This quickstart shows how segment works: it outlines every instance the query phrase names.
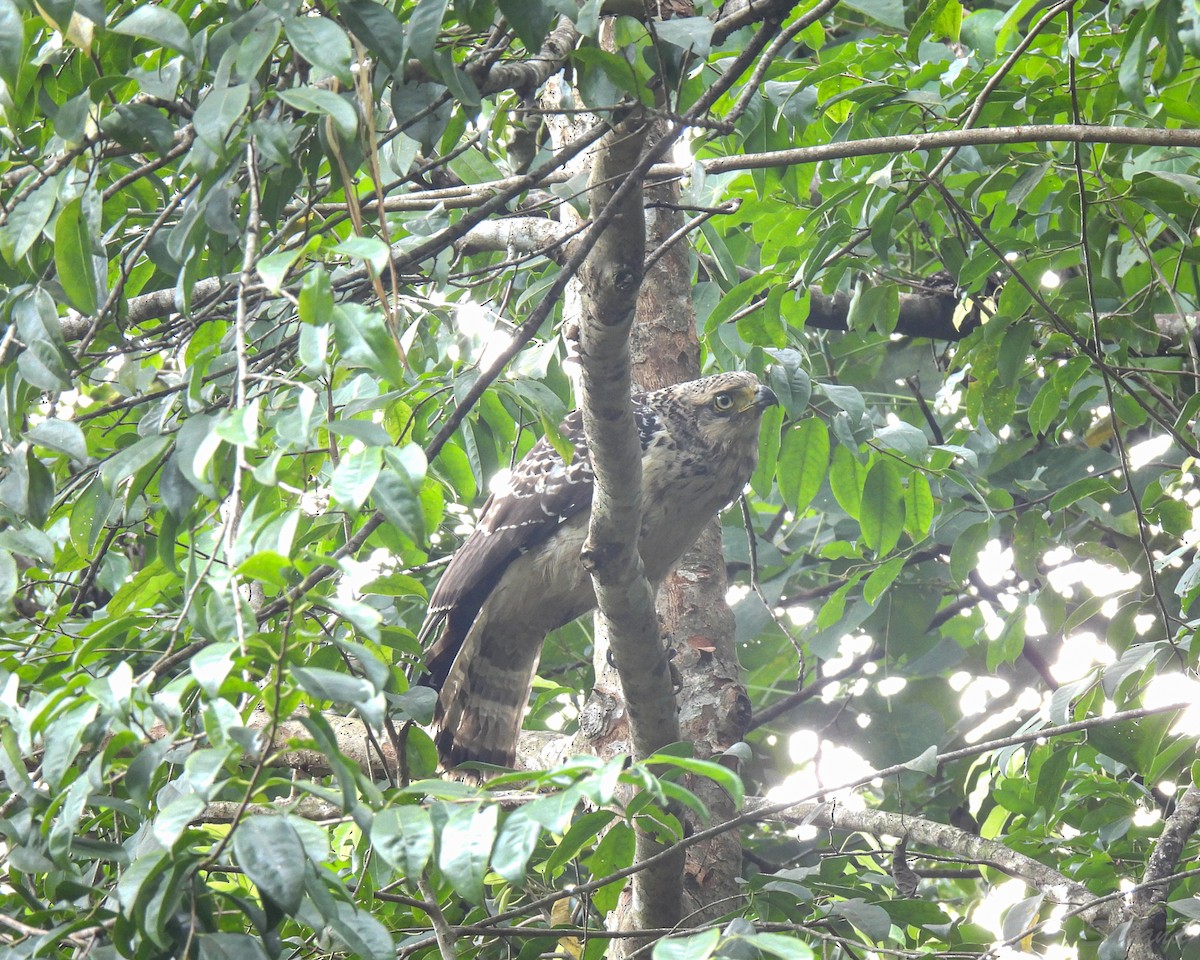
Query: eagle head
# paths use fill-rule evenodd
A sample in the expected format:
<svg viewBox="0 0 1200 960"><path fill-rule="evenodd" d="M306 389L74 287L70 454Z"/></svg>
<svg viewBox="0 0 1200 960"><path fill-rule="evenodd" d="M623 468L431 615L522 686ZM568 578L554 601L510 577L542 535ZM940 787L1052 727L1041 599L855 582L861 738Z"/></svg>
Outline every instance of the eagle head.
<svg viewBox="0 0 1200 960"><path fill-rule="evenodd" d="M675 388L678 405L675 416L686 421L705 447L714 452L724 452L730 449L747 447L757 451L759 421L764 410L779 402L770 387L760 384L754 373L739 371L710 376Z"/></svg>

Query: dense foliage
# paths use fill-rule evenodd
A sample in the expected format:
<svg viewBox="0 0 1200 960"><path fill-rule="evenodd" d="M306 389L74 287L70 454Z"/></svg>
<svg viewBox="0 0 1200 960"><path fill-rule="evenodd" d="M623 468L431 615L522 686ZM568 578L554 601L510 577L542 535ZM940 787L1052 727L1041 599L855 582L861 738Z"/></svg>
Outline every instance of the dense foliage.
<svg viewBox="0 0 1200 960"><path fill-rule="evenodd" d="M656 943L656 957L982 956L994 942L1055 957L1187 955L1200 924L1196 728L1172 727L1197 664L1200 244L1200 14L1194 2L863 0L809 4L662 4L674 17L563 0L346 0L162 3L0 0L0 941L9 957L268 957L601 954L614 942L597 934L622 892L638 829L694 839L707 811L679 774L711 777L740 805L748 794L798 801L855 778L845 809L913 815L812 833L775 806L743 818L739 898ZM716 764L677 750L653 764L587 759L479 787L436 779L428 689L410 685L427 592L495 477L572 406L564 265L587 217L587 144L633 105L678 119L731 70L733 83L656 169L680 179L704 370L753 369L779 393L748 498L754 553L736 508L723 518L743 679L753 710L745 742ZM527 727L569 731L590 688L591 625L575 623L549 640ZM999 890L1011 906L1001 926L988 919ZM1017 739L972 749L983 735Z"/></svg>

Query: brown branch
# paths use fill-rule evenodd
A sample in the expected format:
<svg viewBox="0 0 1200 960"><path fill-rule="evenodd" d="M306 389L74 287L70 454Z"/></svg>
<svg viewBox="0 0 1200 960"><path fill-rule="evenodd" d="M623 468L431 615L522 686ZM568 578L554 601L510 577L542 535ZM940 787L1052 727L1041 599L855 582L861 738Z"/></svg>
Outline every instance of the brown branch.
<svg viewBox="0 0 1200 960"><path fill-rule="evenodd" d="M746 0L742 3L732 3L728 5L734 8L730 14L722 17L715 26L711 40L712 46L718 46L739 29L764 20L782 18L798 4L793 0Z"/></svg>
<svg viewBox="0 0 1200 960"><path fill-rule="evenodd" d="M523 93L533 92L564 66L580 35L574 24L565 17L561 17L555 27L546 37L539 52L526 60L501 62L481 71L468 70L480 93L485 96L509 89Z"/></svg>
<svg viewBox="0 0 1200 960"><path fill-rule="evenodd" d="M882 649L875 648L857 657L843 669L823 677L811 684L754 713L746 731L757 729L823 692L827 687L859 673L866 664L882 658L883 654Z"/></svg>
<svg viewBox="0 0 1200 960"><path fill-rule="evenodd" d="M918 134L878 137L792 149L700 160L705 172L714 173L781 167L832 160L876 155L899 154L972 145L976 146L1027 143L1103 143L1135 146L1200 147L1200 129L1137 128L1080 124L1043 124L987 128L959 129ZM677 167L679 174L687 172Z"/></svg>
<svg viewBox="0 0 1200 960"><path fill-rule="evenodd" d="M958 298L948 294L902 294L900 298L900 312L894 332L906 336L956 341L962 339L979 325L977 316L969 315L960 327L954 323L959 304ZM849 330L848 321L851 298L847 293L826 294L818 289L809 288L810 311L805 323L805 327L841 331Z"/></svg>
<svg viewBox="0 0 1200 960"><path fill-rule="evenodd" d="M606 137L595 157L591 180L592 211L612 212L610 224L601 234L582 273L583 305L580 329L582 368L580 403L595 476L591 518L581 558L592 579L599 609L623 687L634 754L640 760L678 738L678 719L667 660L659 634L653 586L647 580L638 547L641 524L641 449L632 408L629 338L643 273L645 225L640 177L634 174L646 137L645 121L636 116ZM679 920L682 902L681 868L683 852L634 876L632 921L635 928L670 926ZM638 831L636 861L648 860L664 849L651 835Z"/></svg>
<svg viewBox="0 0 1200 960"><path fill-rule="evenodd" d="M657 855L652 859L615 872L611 875L549 894L519 908L484 918L478 925L488 927L515 919L569 896L582 896L634 873L670 856L675 849L692 847L726 831L796 810L812 801L814 797L803 797L779 803L759 806L732 819L693 833L677 842L672 849ZM932 761L939 765L1013 746L1149 716L1188 709L1189 703L1175 703L1157 707L1136 709L1033 731L981 743L939 755ZM1103 932L1109 932L1120 921L1122 910L1119 900L1124 899L1124 892L1105 897L1095 897L1088 893L1086 902L1074 911L1090 925ZM897 764L882 770L874 771L846 783L825 788L822 792L826 794L861 787L879 778L893 777L910 771L906 764ZM423 946L434 945L430 937L407 944L405 950L408 954Z"/></svg>
<svg viewBox="0 0 1200 960"><path fill-rule="evenodd" d="M950 851L970 859L984 861L1040 891L1052 902L1081 908L1084 920L1105 933L1116 925L1118 904L1089 909L1089 904L1097 898L1084 885L1070 879L1059 871L994 840L988 840L950 825L913 816L872 809L857 810L833 800L824 803L810 802L794 805L783 815L776 813L758 817L829 830L866 833L876 837L889 836L906 837L909 843L918 843ZM761 801L761 810L770 810L773 806ZM754 810L748 803L748 814Z"/></svg>
<svg viewBox="0 0 1200 960"><path fill-rule="evenodd" d="M1149 146L1200 147L1200 130L1176 130L1080 125L1030 125L945 131L925 134L870 138L795 149L698 160L700 167L710 173L779 167L830 160L977 145L1055 142L1101 143ZM566 158L559 156L533 173L470 186L386 199L383 209L431 209L439 205L483 208L465 224L461 221L412 250L397 249L394 253L397 270L426 258L465 235L470 228L504 206L512 198L530 188L551 183L563 175L559 168ZM127 318L134 323L165 316L177 311L174 289L153 292L128 300ZM650 179L687 176L692 165L654 164L646 172ZM223 282L217 277L200 280L193 290L193 300L201 300L220 291ZM1186 329L1193 318L1174 318L1172 330ZM346 276L339 286L365 278L364 271ZM947 333L945 321L939 321L937 329Z"/></svg>
<svg viewBox="0 0 1200 960"><path fill-rule="evenodd" d="M1162 960L1160 946L1166 930L1165 902L1170 888L1166 884L1157 882L1172 875L1182 855L1185 844L1200 825L1200 788L1193 784L1183 791L1172 814L1168 817L1149 857L1140 888L1133 896L1130 908L1132 919L1127 942L1127 957L1131 960Z"/></svg>

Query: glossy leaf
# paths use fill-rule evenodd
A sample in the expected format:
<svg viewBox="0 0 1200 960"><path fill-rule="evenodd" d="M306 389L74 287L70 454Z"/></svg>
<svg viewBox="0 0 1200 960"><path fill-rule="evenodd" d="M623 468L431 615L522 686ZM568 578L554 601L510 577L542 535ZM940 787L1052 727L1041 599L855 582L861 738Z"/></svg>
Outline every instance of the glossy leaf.
<svg viewBox="0 0 1200 960"><path fill-rule="evenodd" d="M483 895L483 879L496 835L499 808L491 804L484 806L462 806L451 813L439 838L438 866L459 895L474 903L481 903Z"/></svg>
<svg viewBox="0 0 1200 960"><path fill-rule="evenodd" d="M871 468L866 477L863 488L860 521L864 543L879 555L887 554L896 546L904 525L904 494L898 471L889 459L879 459Z"/></svg>
<svg viewBox="0 0 1200 960"><path fill-rule="evenodd" d="M93 314L99 305L98 280L92 253L92 232L83 213L83 198L77 197L67 203L59 214L55 229L54 256L59 280L74 306L84 314Z"/></svg>

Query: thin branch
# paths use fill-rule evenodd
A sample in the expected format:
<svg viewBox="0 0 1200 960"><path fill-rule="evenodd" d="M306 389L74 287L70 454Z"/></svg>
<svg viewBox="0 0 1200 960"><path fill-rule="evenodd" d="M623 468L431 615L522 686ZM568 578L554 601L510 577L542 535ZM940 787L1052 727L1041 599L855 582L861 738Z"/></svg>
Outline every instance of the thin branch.
<svg viewBox="0 0 1200 960"><path fill-rule="evenodd" d="M873 649L860 655L844 668L822 677L811 684L790 694L762 709L755 712L747 728L747 732L763 726L822 693L827 687L858 674L866 664L881 659L884 651L877 649Z"/></svg>
<svg viewBox="0 0 1200 960"><path fill-rule="evenodd" d="M778 803L758 805L737 817L696 832L676 842L673 848L651 859L583 884L549 894L522 906L481 920L478 925L488 927L525 916L528 912L546 907L565 897L584 895L637 872L670 855L674 849L690 847L730 830L788 813L795 817L798 809L806 805L815 806L816 794ZM1158 707L1142 708L1031 731L974 745L939 755L930 762L938 766L1013 746L1159 714L1184 710L1190 707L1190 703L1175 703ZM1063 877L1064 889L1086 896L1086 901L1074 909L1074 913L1102 932L1108 932L1119 922L1124 892L1105 897L1094 897L1078 884ZM911 770L908 764L897 764L842 784L823 788L820 794L825 795L858 788L875 780L898 776ZM407 953L434 943L430 937L405 945Z"/></svg>
<svg viewBox="0 0 1200 960"><path fill-rule="evenodd" d="M456 949L457 935L451 928L440 908L436 894L423 872L417 880L419 890L426 902L425 909L435 933L439 952L443 960L457 960L458 953Z"/></svg>
<svg viewBox="0 0 1200 960"><path fill-rule="evenodd" d="M948 131L902 136L869 138L796 149L698 160L699 167L708 173L762 169L858 157L957 147L1025 143L1108 143L1135 146L1200 147L1200 130L1159 129L1080 125L1026 125L1020 126ZM565 160L561 155L531 174L444 191L430 191L415 199L411 195L387 198L383 209L423 210L441 206L481 207L466 225L462 220L412 250L395 252L398 271L426 258L465 235L469 229L527 189L566 179L559 168ZM174 289L164 289L129 299L126 316L131 324L166 316L179 310ZM651 164L643 173L650 178L682 177L690 173L693 165ZM224 286L220 277L199 280L192 290L192 301L201 301L216 294ZM365 270L346 274L339 286L366 278ZM604 130L603 126L588 132L598 137ZM72 340L72 332L64 324L64 336Z"/></svg>

